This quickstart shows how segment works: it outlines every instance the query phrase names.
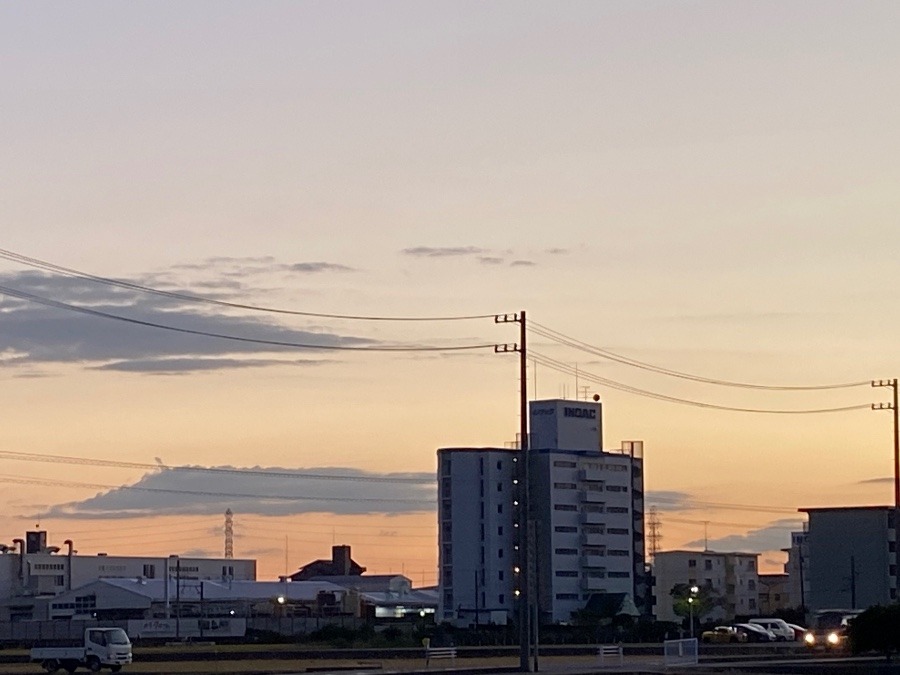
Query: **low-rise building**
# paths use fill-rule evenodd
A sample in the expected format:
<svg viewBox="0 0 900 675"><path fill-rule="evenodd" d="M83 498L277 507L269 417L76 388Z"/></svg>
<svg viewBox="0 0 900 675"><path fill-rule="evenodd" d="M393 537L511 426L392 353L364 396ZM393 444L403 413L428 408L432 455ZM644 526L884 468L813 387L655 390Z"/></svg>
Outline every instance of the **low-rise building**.
<svg viewBox="0 0 900 675"><path fill-rule="evenodd" d="M760 616L772 616L780 610L792 609L796 606L792 604L790 589L790 577L786 574L759 574L759 596L758 607Z"/></svg>
<svg viewBox="0 0 900 675"><path fill-rule="evenodd" d="M681 621L682 617L675 614L672 590L679 585L702 588L706 594L715 600L714 605L706 615L694 617L701 621L731 621L737 616L759 615L759 595L758 553L749 553L675 550L655 553L653 564L656 619L662 621Z"/></svg>

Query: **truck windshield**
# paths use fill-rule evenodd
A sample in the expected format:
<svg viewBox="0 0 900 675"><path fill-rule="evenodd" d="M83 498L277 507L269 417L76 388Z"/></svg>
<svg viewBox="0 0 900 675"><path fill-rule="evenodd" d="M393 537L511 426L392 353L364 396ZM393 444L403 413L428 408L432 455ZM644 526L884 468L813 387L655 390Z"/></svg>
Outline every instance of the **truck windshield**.
<svg viewBox="0 0 900 675"><path fill-rule="evenodd" d="M130 644L130 641L125 631L121 629L112 629L106 632L107 640L109 644L124 645Z"/></svg>

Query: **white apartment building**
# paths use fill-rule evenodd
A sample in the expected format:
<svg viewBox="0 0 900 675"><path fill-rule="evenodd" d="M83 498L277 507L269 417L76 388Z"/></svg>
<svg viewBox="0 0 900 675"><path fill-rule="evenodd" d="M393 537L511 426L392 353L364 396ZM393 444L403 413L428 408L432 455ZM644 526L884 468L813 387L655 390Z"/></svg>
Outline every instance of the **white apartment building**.
<svg viewBox="0 0 900 675"><path fill-rule="evenodd" d="M682 621L673 610L672 589L679 584L711 589L712 593L721 600L721 604L704 616L695 618L700 621L729 621L738 616L750 616L758 614L759 587L758 564L758 553L723 553L708 551L693 551L678 550L655 553L654 561L655 591L655 613L657 621Z"/></svg>
<svg viewBox="0 0 900 675"><path fill-rule="evenodd" d="M566 622L596 593L623 593L639 606L645 605L642 443L629 441L617 452L601 452L602 407L598 402L551 400L531 403L530 491L534 521L534 571L541 622ZM516 449L484 448L446 448L438 450L440 581L439 621L450 621L462 625L493 622L506 623L516 609L519 544L518 462L522 452Z"/></svg>
<svg viewBox="0 0 900 675"><path fill-rule="evenodd" d="M49 618L37 615L47 603L39 601L80 587L99 579L122 578L166 579L199 580L232 580L239 581L256 579L256 560L135 556L110 556L103 553L90 556L78 555L69 539L64 542L65 552L58 546L49 546L46 531L27 532L24 539L15 540L12 545L0 544L0 622Z"/></svg>

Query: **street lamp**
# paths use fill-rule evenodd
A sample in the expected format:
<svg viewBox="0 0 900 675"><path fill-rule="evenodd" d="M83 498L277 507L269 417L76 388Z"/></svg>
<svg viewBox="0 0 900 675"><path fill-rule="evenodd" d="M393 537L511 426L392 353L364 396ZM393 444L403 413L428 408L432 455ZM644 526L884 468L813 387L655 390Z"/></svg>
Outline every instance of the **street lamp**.
<svg viewBox="0 0 900 675"><path fill-rule="evenodd" d="M694 639L693 606L697 595L700 589L695 585L690 588L690 595L688 599L689 609L690 637Z"/></svg>

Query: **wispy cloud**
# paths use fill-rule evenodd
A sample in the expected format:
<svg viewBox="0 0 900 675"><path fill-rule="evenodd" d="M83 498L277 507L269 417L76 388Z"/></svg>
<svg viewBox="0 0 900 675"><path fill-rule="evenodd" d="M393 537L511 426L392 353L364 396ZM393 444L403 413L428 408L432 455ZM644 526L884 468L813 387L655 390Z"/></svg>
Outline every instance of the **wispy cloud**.
<svg viewBox="0 0 900 675"><path fill-rule="evenodd" d="M341 467L290 469L275 467L244 469L228 467L210 467L222 472L162 467L146 474L135 483L102 492L88 499L52 506L31 517L54 518L111 519L173 515L220 514L228 508L247 514L270 516L284 516L308 513L330 513L348 515L379 513L396 514L418 512L431 512L436 510L434 473L381 473ZM339 478L326 479L321 476L334 476Z"/></svg>
<svg viewBox="0 0 900 675"><path fill-rule="evenodd" d="M453 257L478 256L489 252L485 249L473 246L449 247L435 247L421 246L417 247L403 249L402 253L409 256L430 258Z"/></svg>
<svg viewBox="0 0 900 675"><path fill-rule="evenodd" d="M309 273L334 272L348 272L355 271L354 268L339 264L324 262L306 262L287 265L286 269L292 272Z"/></svg>
<svg viewBox="0 0 900 675"><path fill-rule="evenodd" d="M674 511L689 510L694 508L691 504L692 497L689 493L678 491L664 490L652 491L645 492L645 501L649 506L654 506L660 511Z"/></svg>
<svg viewBox="0 0 900 675"><path fill-rule="evenodd" d="M510 266L517 267L517 266L530 267L536 266L537 263L530 260L519 259L517 260L513 260L510 264Z"/></svg>

